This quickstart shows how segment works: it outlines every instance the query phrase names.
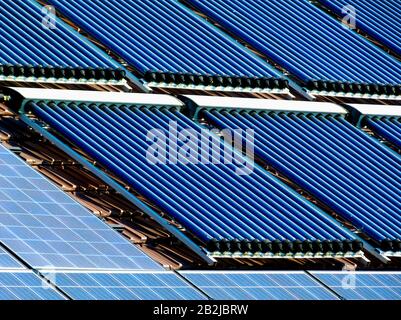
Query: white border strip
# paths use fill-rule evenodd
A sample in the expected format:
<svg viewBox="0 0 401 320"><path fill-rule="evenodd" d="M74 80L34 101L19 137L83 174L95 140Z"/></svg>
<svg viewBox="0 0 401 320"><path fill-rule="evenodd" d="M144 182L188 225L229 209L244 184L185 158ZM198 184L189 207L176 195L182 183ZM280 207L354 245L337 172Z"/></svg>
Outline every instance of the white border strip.
<svg viewBox="0 0 401 320"><path fill-rule="evenodd" d="M180 89L195 90L214 91L235 92L258 93L276 94L283 95L288 95L292 96L288 88L283 89L273 88L267 88L263 89L259 88L241 87L224 86L198 85L190 84L188 85L184 84L164 83L148 82L147 85L154 88L165 88Z"/></svg>
<svg viewBox="0 0 401 320"><path fill-rule="evenodd" d="M303 274L307 276L307 274L303 271L290 271L270 270L265 271L263 270L237 270L239 271L233 270L182 270L184 271L178 270L178 274L179 273L183 275L188 274Z"/></svg>
<svg viewBox="0 0 401 320"><path fill-rule="evenodd" d="M14 269L9 268L11 269L0 269L0 273L30 273L35 274L32 270L28 269L24 268L26 269L18 269L12 268Z"/></svg>
<svg viewBox="0 0 401 320"><path fill-rule="evenodd" d="M127 86L128 82L124 79L120 80L92 79L79 79L69 78L71 79L63 78L48 78L42 77L38 78L32 77L15 77L11 76L7 77L3 76L0 76L0 81L9 82L29 83L46 84L68 84L81 85L79 84L86 85L94 85L117 86Z"/></svg>
<svg viewBox="0 0 401 320"><path fill-rule="evenodd" d="M35 100L39 101L43 100L64 101L73 101L97 103L131 104L142 105L169 106L175 106L180 107L184 104L175 97L163 94L130 93L116 92L106 92L92 91L72 90L48 89L24 88L10 87L10 89L22 95L27 100Z"/></svg>
<svg viewBox="0 0 401 320"><path fill-rule="evenodd" d="M364 99L385 100L401 100L401 96L391 95L387 95L383 94L383 95L377 94L373 94L351 93L346 93L338 92L330 91L332 92L322 91L317 91L313 90L311 91L307 91L310 95L315 96L319 96L338 97L353 98Z"/></svg>
<svg viewBox="0 0 401 320"><path fill-rule="evenodd" d="M168 270L128 270L106 269L52 269L40 268L37 270L41 273L47 273L51 271L57 274L58 273L75 273L82 274L80 273L97 274L175 274L174 271Z"/></svg>
<svg viewBox="0 0 401 320"><path fill-rule="evenodd" d="M200 107L207 108L246 109L265 110L274 111L287 111L301 112L324 113L347 114L347 110L340 106L333 103L318 102L302 101L280 100L249 98L222 97L189 95L185 95L183 96L191 100Z"/></svg>
<svg viewBox="0 0 401 320"><path fill-rule="evenodd" d="M353 108L359 112L363 115L368 115L387 116L401 116L401 105L389 105L369 104L348 104L349 106Z"/></svg>
<svg viewBox="0 0 401 320"><path fill-rule="evenodd" d="M365 275L369 274L374 275L385 275L400 274L401 276L401 271L371 271L367 270L359 271L325 271L317 271L311 270L313 271L309 271L312 275L315 274L333 274L338 275L336 274L346 275L350 274L361 275L365 274Z"/></svg>

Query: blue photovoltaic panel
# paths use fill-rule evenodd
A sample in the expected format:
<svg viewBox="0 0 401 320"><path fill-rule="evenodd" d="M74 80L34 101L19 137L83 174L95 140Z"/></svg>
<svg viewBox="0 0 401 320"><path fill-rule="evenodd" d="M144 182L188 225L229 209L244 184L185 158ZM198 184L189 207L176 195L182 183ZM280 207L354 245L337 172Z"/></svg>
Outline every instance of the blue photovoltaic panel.
<svg viewBox="0 0 401 320"><path fill-rule="evenodd" d="M24 268L24 266L18 262L18 261L2 248L0 246L0 269L15 269Z"/></svg>
<svg viewBox="0 0 401 320"><path fill-rule="evenodd" d="M329 91L394 94L394 90L398 90L397 94L401 94L399 86L401 82L401 62L350 29L344 27L341 23L307 0L272 0L268 1L258 0L250 0L246 1L238 0L186 0L225 28L280 65L303 81L308 83L309 88L324 91ZM378 18L376 23L381 23L382 19ZM381 1L375 1L379 7ZM387 89L386 84L391 84ZM357 25L359 20L358 14Z"/></svg>
<svg viewBox="0 0 401 320"><path fill-rule="evenodd" d="M235 77L280 78L281 74L268 64L250 51L219 31L211 24L191 11L176 0L161 0L157 1L149 0L129 0L122 2L118 0L110 0L106 2L102 0L47 0L65 15L143 74L158 74L163 77L167 74L166 78L145 78L149 81L182 83L189 84L204 84L210 79L206 76L217 76L233 77L229 81L236 81ZM217 83L218 78L213 78L212 82L206 83L211 85L236 86L252 86L252 83L238 82ZM258 83L254 86L275 86L275 83L265 84ZM180 78L185 74L193 76Z"/></svg>
<svg viewBox="0 0 401 320"><path fill-rule="evenodd" d="M342 297L347 300L401 300L401 272L393 272L389 271L383 272L369 272L365 271L357 272L351 272L311 271L311 274Z"/></svg>
<svg viewBox="0 0 401 320"><path fill-rule="evenodd" d="M359 252L361 244L352 233L336 224L330 217L282 183L265 170L257 166L248 174L242 175L238 174L239 168L249 164L245 158L240 158L243 164L224 164L224 157L229 158L228 149L217 136L206 136L214 148L213 154L198 153L199 144L189 144L192 156L203 159L192 165L180 161L174 165L162 164L156 165L148 159L147 152L152 144L148 138L149 130L157 130L167 135L171 124L177 124L178 130L189 129L199 135L202 128L175 109L161 108L142 108L138 106L128 106L110 107L102 104L64 103L29 103L32 111L60 134L89 154L94 159L127 183L143 196L181 223L200 239L208 244L209 251L232 252L284 252L288 253L301 252L327 252L328 246L321 246L323 241L355 243L355 247L347 247L347 251ZM171 139L170 144L182 150L182 142ZM334 247L331 251L339 252L339 247ZM316 246L311 242L316 240Z"/></svg>
<svg viewBox="0 0 401 320"><path fill-rule="evenodd" d="M158 272L137 272L133 273L111 272L60 272L51 277L54 284L74 300L206 300L205 296L173 272L166 271Z"/></svg>
<svg viewBox="0 0 401 320"><path fill-rule="evenodd" d="M382 250L389 251L401 251L401 215L400 211L401 201L400 189L401 185L401 158L393 151L347 121L343 115L326 114L270 112L266 111L244 112L234 110L230 112L213 110L204 112L205 118L211 123L221 129L255 129L254 145L255 155L277 170L340 215L351 222L354 226L378 242Z"/></svg>
<svg viewBox="0 0 401 320"><path fill-rule="evenodd" d="M66 298L56 291L54 288L31 271L11 270L3 271L5 270L0 270L0 300L65 300Z"/></svg>
<svg viewBox="0 0 401 320"><path fill-rule="evenodd" d="M96 217L4 147L0 145L0 241L17 255L34 268L88 268L119 269L162 269L159 265L103 222Z"/></svg>
<svg viewBox="0 0 401 320"><path fill-rule="evenodd" d="M194 285L200 289L213 299L218 300L337 300L338 298L315 280L302 271L288 272L274 272L257 271L253 272L239 271L181 271L180 274L190 281Z"/></svg>
<svg viewBox="0 0 401 320"><path fill-rule="evenodd" d="M56 17L53 23L53 15L34 0L1 0L0 24L2 28L0 36L0 76L12 76L36 79L40 78L97 79L120 79L123 75L122 71L123 67L65 23L60 19Z"/></svg>
<svg viewBox="0 0 401 320"><path fill-rule="evenodd" d="M318 0L341 17L344 17L343 8L348 14L353 12L350 10L355 10L355 19L356 27L377 40L390 49L401 55L401 4L399 0L387 0L383 1L373 0Z"/></svg>

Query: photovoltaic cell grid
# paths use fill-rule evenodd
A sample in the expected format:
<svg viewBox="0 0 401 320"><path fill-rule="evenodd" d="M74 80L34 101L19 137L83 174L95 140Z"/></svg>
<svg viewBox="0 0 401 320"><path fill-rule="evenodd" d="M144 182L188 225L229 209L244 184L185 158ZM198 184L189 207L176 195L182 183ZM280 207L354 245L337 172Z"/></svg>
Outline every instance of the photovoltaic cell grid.
<svg viewBox="0 0 401 320"><path fill-rule="evenodd" d="M325 272L317 271L313 271L310 273L342 297L347 300L401 300L401 272L333 272L329 271Z"/></svg>
<svg viewBox="0 0 401 320"><path fill-rule="evenodd" d="M0 300L65 300L65 298L46 282L30 271L12 270L8 271L0 271Z"/></svg>
<svg viewBox="0 0 401 320"><path fill-rule="evenodd" d="M315 280L303 272L259 272L257 271L253 272L213 271L181 271L180 274L190 281L194 285L200 289L213 299L220 300L337 300L338 298L331 292L325 288Z"/></svg>
<svg viewBox="0 0 401 320"><path fill-rule="evenodd" d="M206 300L205 296L173 272L165 271L163 272L137 272L133 273L111 272L90 272L86 273L76 272L60 272L53 275L52 282L70 297L75 300Z"/></svg>
<svg viewBox="0 0 401 320"><path fill-rule="evenodd" d="M17 269L21 268L24 269L24 267L18 261L2 248L0 246L0 269Z"/></svg>
<svg viewBox="0 0 401 320"><path fill-rule="evenodd" d="M37 268L79 268L126 269L161 269L161 267L116 232L47 180L4 147L0 145L0 241L32 267Z"/></svg>

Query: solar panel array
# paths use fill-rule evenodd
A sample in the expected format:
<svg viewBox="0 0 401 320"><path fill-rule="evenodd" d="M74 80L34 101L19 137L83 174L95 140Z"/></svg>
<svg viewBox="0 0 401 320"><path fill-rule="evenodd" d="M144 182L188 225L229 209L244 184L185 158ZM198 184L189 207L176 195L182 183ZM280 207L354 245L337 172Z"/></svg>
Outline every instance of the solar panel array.
<svg viewBox="0 0 401 320"><path fill-rule="evenodd" d="M65 271L61 270L50 273L46 271L42 274L43 279L31 271L15 270L0 270L0 300L64 300L68 297L77 300L204 300L208 298L215 300L337 300L341 298L347 300L401 300L401 272L376 272L310 271L310 275L301 271L180 271L182 278L173 272L163 271L146 272L142 271L131 272L79 271ZM64 293L58 292L53 285Z"/></svg>
<svg viewBox="0 0 401 320"><path fill-rule="evenodd" d="M47 0L66 16L144 75L146 80L153 83L192 85L203 85L217 87L232 87L285 88L288 84L281 78L281 74L276 71L266 62L219 31L204 19L199 17L176 0L162 0L158 1L146 0L141 1L131 0L126 1L112 0L106 2L99 0L90 1L80 0Z"/></svg>
<svg viewBox="0 0 401 320"><path fill-rule="evenodd" d="M207 244L210 252L228 253L243 252L265 254L333 252L339 253L344 249L357 252L361 249L361 244L352 233L335 223L332 218L297 194L266 171L256 165L249 175L237 175L238 169L247 163L244 157L240 165L224 163L224 155L228 158L227 147L216 137L208 136L213 147L219 153L210 155L215 160L209 164L200 161L194 165L179 162L173 166L160 164L156 165L147 158L147 151L151 145L148 138L149 130L159 130L163 133L167 133L172 122L177 124L177 129L188 128L199 133L201 128L177 110L165 108L157 109L132 106L99 104L42 102L37 104L29 103L34 113L64 137L89 154L95 160L188 229L191 233ZM204 155L197 153L199 145L190 145L191 152L205 160ZM345 241L348 247L334 246ZM171 140L169 146L177 143Z"/></svg>
<svg viewBox="0 0 401 320"><path fill-rule="evenodd" d="M375 0L318 0L323 4L340 16L343 17L345 13L356 15L356 27L361 30L395 52L401 55L401 41L400 37L401 31L401 15L399 6L400 2L396 0L377 1Z"/></svg>
<svg viewBox="0 0 401 320"><path fill-rule="evenodd" d="M233 110L229 112L222 110L204 111L205 118L219 128L240 129L255 129L255 155L315 197L335 212L351 222L357 228L374 239L384 251L401 251L401 218L399 208L401 204L400 190L401 186L401 158L390 149L349 123L343 115L329 114L310 114L306 112L248 111Z"/></svg>
<svg viewBox="0 0 401 320"><path fill-rule="evenodd" d="M65 272L61 271L55 274L51 274L51 278L52 282L70 297L75 300L206 300L205 296L173 272L164 271L158 272L137 272L133 273L115 272Z"/></svg>
<svg viewBox="0 0 401 320"><path fill-rule="evenodd" d="M75 83L115 83L127 77L142 88L142 83L122 65L128 64L152 86L214 90L287 89L289 84L282 73L256 54L214 26L205 16L282 67L312 91L392 95L401 95L401 62L352 30L348 29L309 0L233 1L215 0L108 0L49 0L45 1L121 59L119 63L52 13L51 9L34 0L0 0L3 9L0 13L0 81L37 81ZM136 247L0 144L0 300L339 300L401 300L401 272L279 271L167 271ZM168 136L172 125L201 134L203 127L189 119L175 107L104 103L96 96L97 103L51 101L31 102L27 107L47 125L46 130L56 132L124 182L179 224L212 254L239 257L284 257L359 253L363 245L360 238L264 169L239 156L241 165L253 166L248 175L239 175L240 165L224 163L233 148L212 134L207 137L215 154L199 154L200 146L190 140L187 144L167 138L168 145L162 151L185 147L187 154L196 154L195 164L155 165L148 160L149 131L157 129ZM354 226L384 251L401 252L401 177L401 157L345 120L344 115L321 112L256 110L242 109L196 109L212 128L255 130L254 141L242 140L255 148L256 156ZM359 29L401 55L399 1L349 0L319 0L339 16L355 6ZM373 132L394 146L401 148L401 116L365 114L356 108L354 115Z"/></svg>
<svg viewBox="0 0 401 320"><path fill-rule="evenodd" d="M10 270L5 271L0 269L0 300L65 300L66 298L58 292L48 283L40 278L34 273L32 271Z"/></svg>
<svg viewBox="0 0 401 320"><path fill-rule="evenodd" d="M120 80L125 74L123 67L66 24L60 19L55 17L50 11L46 10L34 0L1 0L2 9L0 13L0 23L2 27L2 32L0 36L0 78L19 80L61 79L90 80L96 79L111 80Z"/></svg>
<svg viewBox="0 0 401 320"><path fill-rule="evenodd" d="M389 271L383 272L351 272L315 271L311 271L311 274L317 278L327 286L329 287L346 300L401 300L401 272L393 272Z"/></svg>
<svg viewBox="0 0 401 320"><path fill-rule="evenodd" d="M252 272L242 271L180 271L180 274L183 276L213 299L220 300L338 300L338 297L305 273L301 271L289 272L275 272L259 271Z"/></svg>
<svg viewBox="0 0 401 320"><path fill-rule="evenodd" d="M158 270L162 268L138 249L75 201L3 146L0 145L0 242L7 247L32 267L37 268L78 268L127 269L151 269Z"/></svg>
<svg viewBox="0 0 401 320"><path fill-rule="evenodd" d="M321 91L333 91L345 93L357 93L401 95L401 62L377 47L354 31L344 27L341 23L307 0L297 0L289 1L283 0L261 1L255 0L245 1L235 0L231 1L217 0L186 0L191 4L226 29L280 65L307 85L309 89ZM383 19L376 19L376 14L373 18L379 25ZM394 16L400 11L395 10Z"/></svg>

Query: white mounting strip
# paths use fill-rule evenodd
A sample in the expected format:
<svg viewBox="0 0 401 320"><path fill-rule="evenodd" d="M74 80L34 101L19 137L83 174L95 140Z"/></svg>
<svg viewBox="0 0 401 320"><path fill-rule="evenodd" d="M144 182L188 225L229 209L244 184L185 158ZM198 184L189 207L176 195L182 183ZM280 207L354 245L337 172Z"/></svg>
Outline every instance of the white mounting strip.
<svg viewBox="0 0 401 320"><path fill-rule="evenodd" d="M150 87L163 88L185 89L194 90L214 91L235 92L259 93L280 94L290 95L290 91L288 88L284 89L273 89L265 88L267 89L245 87L245 88L241 87L219 86L192 85L168 83L162 83L150 82L146 84Z"/></svg>
<svg viewBox="0 0 401 320"><path fill-rule="evenodd" d="M401 271L389 271L391 270L385 271L364 270L350 271L338 271L340 270L334 271L326 271L318 270L320 271L311 270L312 275L315 274L340 274L345 275L350 274L354 274L358 275L363 274L382 275L401 274Z"/></svg>
<svg viewBox="0 0 401 320"><path fill-rule="evenodd" d="M401 116L401 105L390 105L368 104L347 104L351 107L359 112L363 115L368 115L387 116Z"/></svg>
<svg viewBox="0 0 401 320"><path fill-rule="evenodd" d="M368 94L356 93L347 93L331 91L332 92L325 91L321 91L313 90L311 91L307 91L310 95L315 96L322 96L335 97L356 98L365 99L386 100L401 100L401 96L391 95Z"/></svg>
<svg viewBox="0 0 401 320"><path fill-rule="evenodd" d="M381 251L380 254L385 257L401 257L401 252L399 251L394 252L392 251Z"/></svg>
<svg viewBox="0 0 401 320"><path fill-rule="evenodd" d="M302 258L306 259L339 258L361 258L365 259L366 258L363 252L364 251L360 251L355 253L351 252L332 254L328 253L324 254L325 253L308 253L302 254L304 253L288 254L281 254L265 253L267 254L259 253L235 253L223 252L225 253L218 252L214 253L214 252L207 254L214 258L242 258L261 259L259 258L266 259L283 259Z"/></svg>
<svg viewBox="0 0 401 320"><path fill-rule="evenodd" d="M191 100L200 107L205 108L249 109L276 111L284 111L288 112L292 111L297 112L307 112L345 114L348 113L346 109L333 103L318 102L304 101L282 100L263 99L251 98L220 97L211 96L184 95L185 97Z"/></svg>
<svg viewBox="0 0 401 320"><path fill-rule="evenodd" d="M4 268L0 269L0 273L33 273L33 271L29 269L24 268L24 269L9 268L3 269Z"/></svg>
<svg viewBox="0 0 401 320"><path fill-rule="evenodd" d="M119 80L112 80L98 79L100 80L92 79L76 79L70 78L72 79L62 78L48 78L42 77L38 78L34 77L26 77L4 76L0 76L0 81L15 82L39 83L44 84L76 84L99 85L107 85L124 86L128 83L125 79Z"/></svg>
<svg viewBox="0 0 401 320"><path fill-rule="evenodd" d="M75 269L71 268L71 269L62 268L56 269L51 269L41 268L37 270L41 273L48 273L49 271L53 271L56 273L96 273L119 274L164 274L173 273L173 271L169 270L143 270L133 269L135 270L127 269Z"/></svg>
<svg viewBox="0 0 401 320"><path fill-rule="evenodd" d="M40 89L32 88L23 88L11 87L10 89L20 94L24 99L40 101L44 100L59 101L74 101L96 103L130 104L141 105L168 106L175 106L180 107L184 104L179 100L172 96L161 94L132 93L116 92L83 91L79 90Z"/></svg>
<svg viewBox="0 0 401 320"><path fill-rule="evenodd" d="M231 274L245 274L243 275L252 274L291 274L289 275L298 274L305 274L305 272L300 270L247 270L178 270L177 272L182 275L189 274L224 274L222 275Z"/></svg>

